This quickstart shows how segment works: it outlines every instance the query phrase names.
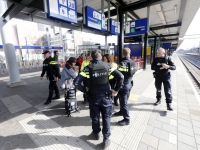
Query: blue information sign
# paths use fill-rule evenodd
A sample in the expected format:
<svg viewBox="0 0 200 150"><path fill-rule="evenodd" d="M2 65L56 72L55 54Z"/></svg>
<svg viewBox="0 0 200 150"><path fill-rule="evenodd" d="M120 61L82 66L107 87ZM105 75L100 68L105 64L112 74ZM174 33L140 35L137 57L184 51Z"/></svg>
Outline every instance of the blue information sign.
<svg viewBox="0 0 200 150"><path fill-rule="evenodd" d="M88 6L85 7L86 17L86 26L92 28L99 30L105 31L106 29L105 15L96 10L95 10L92 8Z"/></svg>
<svg viewBox="0 0 200 150"><path fill-rule="evenodd" d="M63 47L61 46L20 46L18 45L13 47L16 49L55 49L53 50L58 49L63 49ZM3 45L0 45L0 49L4 48L3 47Z"/></svg>
<svg viewBox="0 0 200 150"><path fill-rule="evenodd" d="M144 34L148 32L149 27L148 18L144 18L144 19L137 20L128 22L126 24L126 35L135 35Z"/></svg>
<svg viewBox="0 0 200 150"><path fill-rule="evenodd" d="M109 22L110 20L110 33L115 35L119 35L120 33L120 22L117 21L117 20L110 18Z"/></svg>
<svg viewBox="0 0 200 150"><path fill-rule="evenodd" d="M48 8L48 12L47 17L54 18L65 21L75 23L77 23L77 5L76 0L47 0Z"/></svg>
<svg viewBox="0 0 200 150"><path fill-rule="evenodd" d="M171 48L172 44L173 43L161 43L160 46L164 48Z"/></svg>

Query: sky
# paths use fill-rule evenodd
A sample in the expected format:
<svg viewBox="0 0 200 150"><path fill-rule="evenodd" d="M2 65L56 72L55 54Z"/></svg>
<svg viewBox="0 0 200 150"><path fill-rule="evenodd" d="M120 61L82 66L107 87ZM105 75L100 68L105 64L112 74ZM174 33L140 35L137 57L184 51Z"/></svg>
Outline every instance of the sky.
<svg viewBox="0 0 200 150"><path fill-rule="evenodd" d="M185 50L190 49L194 47L200 46L200 26L199 22L200 16L200 7L196 14L187 31L186 32L185 37L184 35L184 40L181 45L180 45L178 49L183 49Z"/></svg>

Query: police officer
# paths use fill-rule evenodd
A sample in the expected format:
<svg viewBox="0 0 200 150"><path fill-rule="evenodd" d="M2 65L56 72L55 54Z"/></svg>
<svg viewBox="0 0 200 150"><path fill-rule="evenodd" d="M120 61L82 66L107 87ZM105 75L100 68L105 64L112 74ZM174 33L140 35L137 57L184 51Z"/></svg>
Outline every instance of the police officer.
<svg viewBox="0 0 200 150"><path fill-rule="evenodd" d="M60 79L60 73L58 65L56 61L54 61L54 60L51 56L50 51L46 51L42 53L46 59L44 60L43 64L43 68L42 73L40 79L41 80L42 80L45 73L47 74L47 78L48 78L50 82L49 85L49 95L47 101L43 104L48 105L50 103L51 103L52 98L54 89L55 91L56 96L52 99L59 99L60 97L59 90L56 83L57 83L58 79L59 77Z"/></svg>
<svg viewBox="0 0 200 150"><path fill-rule="evenodd" d="M175 70L176 68L175 64L172 61L170 57L165 56L165 50L163 48L159 48L157 52L157 56L152 63L151 68L151 69L156 71L153 73L155 78L155 84L157 92L156 93L157 102L154 104L157 105L161 103L161 88L163 82L165 94L167 106L167 110L173 111L172 107L171 106L172 100L171 83L170 77L171 77L169 70Z"/></svg>
<svg viewBox="0 0 200 150"><path fill-rule="evenodd" d="M120 63L119 66L118 70L124 75L124 80L123 87L120 91L119 93L120 107L120 111L113 114L116 116L123 116L124 119L118 122L121 126L128 125L129 125L130 121L130 119L128 107L127 102L128 104L128 100L130 93L130 92L133 86L133 82L132 78L135 73L135 62L130 59L130 54L131 50L128 48L124 48L123 51L123 58Z"/></svg>
<svg viewBox="0 0 200 150"><path fill-rule="evenodd" d="M97 141L100 137L100 132L101 130L99 117L100 119L100 111L102 115L103 127L102 131L104 139L103 140L104 149L108 147L110 143L109 137L111 133L110 132L110 118L112 114L112 102L111 95L116 96L118 91L121 87L123 83L124 77L121 73L117 70L112 69L112 67L109 63L103 62L100 60L102 59L101 52L100 50L94 50L96 51L92 51L91 55L93 60L92 61L89 65L85 67L78 77L75 84L79 90L83 92L87 92L89 96L89 100L90 116L92 120L92 125L93 133ZM114 76L117 80L118 81L114 89L111 90L109 83L109 75L110 75ZM82 84L83 80L84 81L88 82L87 83L85 88Z"/></svg>
<svg viewBox="0 0 200 150"><path fill-rule="evenodd" d="M58 51L54 51L54 58L53 56L54 61L57 61L58 63L58 59L59 55Z"/></svg>

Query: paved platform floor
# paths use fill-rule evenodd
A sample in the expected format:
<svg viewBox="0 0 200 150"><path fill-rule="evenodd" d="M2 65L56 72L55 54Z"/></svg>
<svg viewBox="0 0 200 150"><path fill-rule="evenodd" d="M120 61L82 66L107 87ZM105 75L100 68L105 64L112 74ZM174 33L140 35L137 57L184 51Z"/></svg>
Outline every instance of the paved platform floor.
<svg viewBox="0 0 200 150"><path fill-rule="evenodd" d="M49 106L44 106L43 103L46 100L48 91L48 81L44 80L40 82L39 78L40 72L22 74L21 77L27 84L25 86L10 88L6 86L8 79L7 77L0 77L0 150L11 150L15 149L20 150L67 150L65 149L73 150L77 149L88 150L97 150L102 148L102 138L98 141L93 140L91 125L91 121L89 114L88 105L82 105L83 98L82 93L79 92L77 97L80 102L81 112L72 114L72 117L66 117L64 109L64 98L52 102ZM177 66L177 70L172 72L173 105L174 111L170 112L166 110L166 106L164 94L162 100L162 104L158 106L152 105L156 101L155 96L155 89L153 76L149 65L147 70L141 72L134 76L134 85L129 99L129 103L131 122L129 126L120 127L117 123L123 117L112 117L111 122L111 137L110 135L111 144L108 149L113 150L200 150L200 113L199 98L181 62L175 54L173 60ZM118 111L120 108L115 106L114 111Z"/></svg>

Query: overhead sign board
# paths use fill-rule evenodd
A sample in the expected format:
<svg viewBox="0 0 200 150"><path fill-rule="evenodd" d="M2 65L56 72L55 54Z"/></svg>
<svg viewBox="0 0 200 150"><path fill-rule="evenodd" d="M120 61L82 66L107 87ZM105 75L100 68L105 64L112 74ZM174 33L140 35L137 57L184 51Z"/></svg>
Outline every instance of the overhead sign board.
<svg viewBox="0 0 200 150"><path fill-rule="evenodd" d="M110 20L110 33L115 35L119 35L120 33L120 22L117 21L117 20L110 18L109 22Z"/></svg>
<svg viewBox="0 0 200 150"><path fill-rule="evenodd" d="M86 26L92 28L99 30L105 31L106 29L106 24L105 15L94 9L88 6L85 7L86 17Z"/></svg>
<svg viewBox="0 0 200 150"><path fill-rule="evenodd" d="M128 22L126 22L126 26L125 31L126 35L138 35L147 33L149 28L148 18L144 18L144 19L137 20Z"/></svg>
<svg viewBox="0 0 200 150"><path fill-rule="evenodd" d="M142 36L140 35L141 36L136 36L124 37L124 43L133 43L142 42Z"/></svg>
<svg viewBox="0 0 200 150"><path fill-rule="evenodd" d="M13 47L16 49L63 49L63 47L61 46L20 46L18 45ZM0 48L3 48L3 45L0 45Z"/></svg>
<svg viewBox="0 0 200 150"><path fill-rule="evenodd" d="M172 43L161 43L160 46L164 48L171 48L172 47Z"/></svg>
<svg viewBox="0 0 200 150"><path fill-rule="evenodd" d="M76 0L47 0L47 8L48 14L47 12L47 17L52 18L50 17L65 21L75 23L77 23L77 4Z"/></svg>

